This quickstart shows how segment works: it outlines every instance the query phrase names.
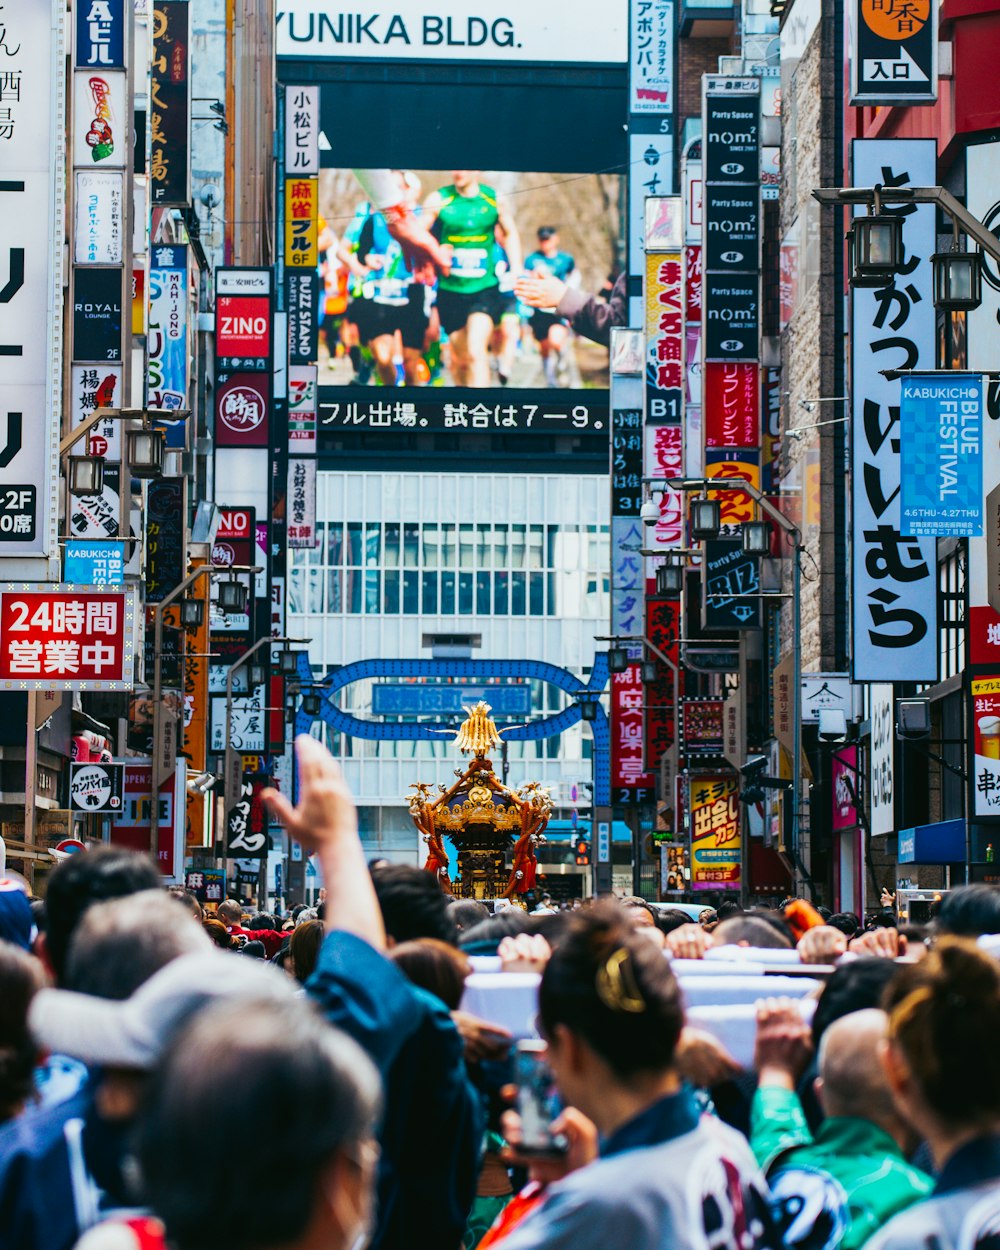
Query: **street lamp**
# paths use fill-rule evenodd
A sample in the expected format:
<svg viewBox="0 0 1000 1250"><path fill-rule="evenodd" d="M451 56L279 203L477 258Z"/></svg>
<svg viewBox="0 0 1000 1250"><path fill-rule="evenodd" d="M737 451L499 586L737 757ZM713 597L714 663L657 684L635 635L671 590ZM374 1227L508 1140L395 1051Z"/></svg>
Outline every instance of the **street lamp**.
<svg viewBox="0 0 1000 1250"><path fill-rule="evenodd" d="M141 479L153 479L161 476L162 472L166 434L164 430L145 427L125 431L126 459L130 471L134 477Z"/></svg>
<svg viewBox="0 0 1000 1250"><path fill-rule="evenodd" d="M629 666L629 654L626 648L617 646L609 648L608 655L608 664L609 672L613 674L620 674L626 672Z"/></svg>
<svg viewBox="0 0 1000 1250"><path fill-rule="evenodd" d="M692 500L690 508L692 531L692 537L698 540L708 540L717 538L721 527L721 507L719 501L705 498Z"/></svg>
<svg viewBox="0 0 1000 1250"><path fill-rule="evenodd" d="M981 302L981 266L979 252L958 251L957 238L955 246L951 251L933 254L931 258L933 279L934 303L937 308L946 311L967 311L977 309Z"/></svg>
<svg viewBox="0 0 1000 1250"><path fill-rule="evenodd" d="M596 700L590 699L580 700L579 706L580 708L581 719L586 722L593 722L597 720L598 708Z"/></svg>
<svg viewBox="0 0 1000 1250"><path fill-rule="evenodd" d="M322 701L319 693L315 691L309 691L302 696L302 711L310 717L315 718L320 714Z"/></svg>
<svg viewBox="0 0 1000 1250"><path fill-rule="evenodd" d="M683 565L670 562L659 566L656 570L656 590L659 595L672 596L681 594L683 590L685 570Z"/></svg>
<svg viewBox="0 0 1000 1250"><path fill-rule="evenodd" d="M104 474L104 458L100 456L68 456L68 489L73 496L89 496L101 494L103 488Z"/></svg>
<svg viewBox="0 0 1000 1250"><path fill-rule="evenodd" d="M218 591L219 591L218 600L220 609L227 614L240 615L245 614L247 602L247 589L245 585L235 578L219 582Z"/></svg>
<svg viewBox="0 0 1000 1250"><path fill-rule="evenodd" d="M297 673L298 669L298 652L289 648L284 648L278 652L277 659L277 670L280 675L285 676L291 676Z"/></svg>
<svg viewBox="0 0 1000 1250"><path fill-rule="evenodd" d="M653 684L658 678L658 668L655 661L645 660L640 663L640 677L643 684Z"/></svg>
<svg viewBox="0 0 1000 1250"><path fill-rule="evenodd" d="M903 248L903 220L899 215L882 214L881 209L880 187L876 186L873 193L873 202L867 214L854 218L851 228L853 247L853 274L851 280L854 285L884 285L902 266Z"/></svg>
<svg viewBox="0 0 1000 1250"><path fill-rule="evenodd" d="M757 521L747 521L742 524L742 544L744 553L753 555L766 556L771 550L771 527L768 521Z"/></svg>
<svg viewBox="0 0 1000 1250"><path fill-rule="evenodd" d="M263 685L266 679L266 666L259 662L254 661L247 665L247 679L248 689L253 690L258 688Z"/></svg>
<svg viewBox="0 0 1000 1250"><path fill-rule="evenodd" d="M182 626L187 629L199 629L202 625L204 618L204 601L194 597L186 596L180 600L180 618Z"/></svg>

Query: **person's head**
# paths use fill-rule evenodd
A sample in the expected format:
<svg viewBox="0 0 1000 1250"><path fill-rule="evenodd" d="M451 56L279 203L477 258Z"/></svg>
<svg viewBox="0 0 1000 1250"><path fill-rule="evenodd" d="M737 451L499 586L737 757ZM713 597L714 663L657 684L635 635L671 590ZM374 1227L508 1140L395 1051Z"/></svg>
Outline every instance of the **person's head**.
<svg viewBox="0 0 1000 1250"><path fill-rule="evenodd" d="M457 929L449 911L447 899L433 875L419 868L403 865L394 864L374 870L371 875L375 891L381 910L389 944L426 937L435 938L455 945L457 941Z"/></svg>
<svg viewBox="0 0 1000 1250"><path fill-rule="evenodd" d="M243 914L241 905L235 901L227 899L219 903L216 914L219 921L228 926L237 926L242 927L241 923Z"/></svg>
<svg viewBox="0 0 1000 1250"><path fill-rule="evenodd" d="M172 960L186 954L204 952L208 946L203 928L184 912L168 894L158 888L93 905L84 915L73 937L63 982L65 988L105 999L122 1000L129 998L136 989Z"/></svg>
<svg viewBox="0 0 1000 1250"><path fill-rule="evenodd" d="M266 949L262 941L258 939L253 939L246 942L240 949L239 953L244 956L255 959L266 960Z"/></svg>
<svg viewBox="0 0 1000 1250"><path fill-rule="evenodd" d="M841 964L826 981L816 1005L812 1023L813 1046L818 1051L825 1032L835 1021L853 1013L880 1006L885 988L896 972L896 965L890 960L880 958L864 957Z"/></svg>
<svg viewBox="0 0 1000 1250"><path fill-rule="evenodd" d="M930 1143L938 1169L948 1159L956 1137L965 1132L995 1132L1000 1126L1000 1067L996 1062L996 1045L1000 1030L1000 964L967 939L944 937L918 963L900 967L886 989L882 1003L889 1016L888 1042L884 1055L887 1076L901 1114Z"/></svg>
<svg viewBox="0 0 1000 1250"><path fill-rule="evenodd" d="M744 909L739 902L732 900L725 900L719 904L717 911L718 919L721 922L744 914Z"/></svg>
<svg viewBox="0 0 1000 1250"><path fill-rule="evenodd" d="M601 1132L608 1130L605 1090L616 1085L639 1093L656 1087L658 1097L665 1079L672 1073L675 1051L684 1020L681 992L667 961L656 947L633 929L616 904L599 903L574 915L546 966L539 989L539 1025L549 1047L549 1061L564 1098L594 1120Z"/></svg>
<svg viewBox="0 0 1000 1250"><path fill-rule="evenodd" d="M480 171L476 170L451 170L453 186L461 193L470 192L477 186L479 179Z"/></svg>
<svg viewBox="0 0 1000 1250"><path fill-rule="evenodd" d="M882 928L893 928L897 925L894 913L882 911L871 915L867 919L865 927L867 931L873 931Z"/></svg>
<svg viewBox="0 0 1000 1250"><path fill-rule="evenodd" d="M324 939L325 931L323 923L317 919L298 924L293 931L289 945L296 980L304 984L312 974L318 961L320 949Z"/></svg>
<svg viewBox="0 0 1000 1250"><path fill-rule="evenodd" d="M248 931L252 931L273 930L277 928L277 920L275 916L269 913L261 912L252 917L249 921L246 927Z"/></svg>
<svg viewBox="0 0 1000 1250"><path fill-rule="evenodd" d="M621 899L621 905L633 927L654 927L656 918L655 909L644 899L639 896L627 896Z"/></svg>
<svg viewBox="0 0 1000 1250"><path fill-rule="evenodd" d="M294 926L298 927L307 923L321 919L318 908L305 908L297 915Z"/></svg>
<svg viewBox="0 0 1000 1250"><path fill-rule="evenodd" d="M167 893L185 908L199 924L204 918L204 911L196 896L180 886L173 886L168 889Z"/></svg>
<svg viewBox="0 0 1000 1250"><path fill-rule="evenodd" d="M718 916L715 908L704 908L699 913L698 918L698 922L703 928L710 929L718 923Z"/></svg>
<svg viewBox="0 0 1000 1250"><path fill-rule="evenodd" d="M471 973L471 965L467 957L451 945L432 939L421 939L400 943L390 951L390 958L411 982L435 995L452 1011L459 1009L464 989L465 978Z"/></svg>
<svg viewBox="0 0 1000 1250"><path fill-rule="evenodd" d="M177 1250L229 1244L236 1228L244 1250L328 1246L332 1250L349 1250L370 1225L377 1150L373 1140L379 1100L379 1079L369 1059L353 1041L326 1023L305 998L284 1003L244 1001L215 1005L202 1011L176 1040L154 1077L138 1135L138 1154L151 1204L164 1222L168 1239ZM251 1124L269 1149L256 1151L220 1150L216 1135L204 1130L210 1124ZM253 1195L253 1219L247 1220L247 1195Z"/></svg>
<svg viewBox="0 0 1000 1250"><path fill-rule="evenodd" d="M461 949L468 954L485 955L494 955L504 937L511 936L533 929L533 921L520 908L509 908L497 912L490 918L462 932L459 943Z"/></svg>
<svg viewBox="0 0 1000 1250"><path fill-rule="evenodd" d="M866 1119L887 1131L906 1147L914 1145L899 1116L879 1057L888 1032L888 1016L878 1008L868 1008L842 1017L827 1028L819 1047L817 1094L827 1117Z"/></svg>
<svg viewBox="0 0 1000 1250"><path fill-rule="evenodd" d="M537 230L538 249L544 256L551 257L558 252L560 243L558 231L554 226L542 226Z"/></svg>
<svg viewBox="0 0 1000 1250"><path fill-rule="evenodd" d="M833 913L828 919L827 924L845 934L850 938L855 936L861 931L861 920L854 912Z"/></svg>
<svg viewBox="0 0 1000 1250"><path fill-rule="evenodd" d="M62 983L73 935L85 912L96 903L148 890L160 889L162 884L159 871L150 857L110 845L70 856L56 865L49 878L46 894L46 929L40 949L57 982Z"/></svg>
<svg viewBox="0 0 1000 1250"><path fill-rule="evenodd" d="M225 924L221 920L209 918L203 921L203 930L218 948L225 950L233 949L235 938L229 932Z"/></svg>
<svg viewBox="0 0 1000 1250"><path fill-rule="evenodd" d="M957 936L976 937L986 934L1000 934L1000 889L987 884L975 883L960 886L943 896L933 923L936 932Z"/></svg>
<svg viewBox="0 0 1000 1250"><path fill-rule="evenodd" d="M44 984L44 971L38 960L11 942L0 941L0 1125L16 1116L33 1093L32 1075L40 1056L40 1050L28 1029L28 1011L33 997Z"/></svg>
<svg viewBox="0 0 1000 1250"><path fill-rule="evenodd" d="M460 934L474 927L481 922L489 919L491 914L485 903L472 899L457 899L449 905L449 914L457 929Z"/></svg>
<svg viewBox="0 0 1000 1250"><path fill-rule="evenodd" d="M713 942L717 945L738 945L747 947L771 949L792 949L793 943L790 934L782 932L780 928L762 914L745 913L720 922L713 932Z"/></svg>
<svg viewBox="0 0 1000 1250"><path fill-rule="evenodd" d="M658 909L656 920L658 928L665 935L684 925L691 923L691 918L687 913L679 909Z"/></svg>

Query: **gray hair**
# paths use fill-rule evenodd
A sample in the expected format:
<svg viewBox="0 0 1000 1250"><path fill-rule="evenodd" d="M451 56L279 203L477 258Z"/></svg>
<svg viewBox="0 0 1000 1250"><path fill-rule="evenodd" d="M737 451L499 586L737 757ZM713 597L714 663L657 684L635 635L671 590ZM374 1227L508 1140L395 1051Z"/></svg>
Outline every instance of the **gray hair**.
<svg viewBox="0 0 1000 1250"><path fill-rule="evenodd" d="M373 1064L353 1040L328 1024L309 999L297 996L285 1001L236 999L201 1009L172 1045L153 1078L146 1110L139 1124L138 1154L151 1204L166 1225L168 1240L180 1250L226 1243L246 1219L248 1194L254 1195L253 1246L296 1244L311 1220L323 1173L338 1154L358 1160L361 1145L373 1138L380 1102L380 1081ZM243 1152L222 1148L206 1124L250 1124L267 1149ZM275 1157L286 1161L283 1169L274 1168Z"/></svg>
<svg viewBox="0 0 1000 1250"><path fill-rule="evenodd" d="M211 942L188 910L164 890L145 890L134 894L96 904L87 910L72 939L66 969L65 988L105 999L124 1000L155 973L179 956L206 951Z"/></svg>

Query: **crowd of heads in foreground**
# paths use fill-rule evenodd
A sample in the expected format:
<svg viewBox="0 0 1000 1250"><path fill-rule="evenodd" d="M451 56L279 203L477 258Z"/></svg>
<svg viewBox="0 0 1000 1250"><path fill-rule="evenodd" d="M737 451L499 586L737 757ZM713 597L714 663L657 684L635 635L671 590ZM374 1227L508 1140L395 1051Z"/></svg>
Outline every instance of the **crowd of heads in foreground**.
<svg viewBox="0 0 1000 1250"><path fill-rule="evenodd" d="M443 894L432 876L412 867L365 864L350 802L334 765L317 746L300 746L300 806L272 796L273 810L318 859L327 887L321 908L254 915L232 900L208 917L190 894L163 887L151 860L116 848L96 848L57 865L42 904L0 887L0 1246L30 1250L202 1250L231 1242L250 1250L353 1250L357 1247L530 1250L535 1247L722 1248L989 1247L1000 1237L1000 966L1000 891L976 884L951 891L930 927L897 927L888 908L876 925L847 914L823 916L800 898L773 910L707 910L698 922L632 897L500 912ZM748 1005L745 988L764 987Z"/></svg>

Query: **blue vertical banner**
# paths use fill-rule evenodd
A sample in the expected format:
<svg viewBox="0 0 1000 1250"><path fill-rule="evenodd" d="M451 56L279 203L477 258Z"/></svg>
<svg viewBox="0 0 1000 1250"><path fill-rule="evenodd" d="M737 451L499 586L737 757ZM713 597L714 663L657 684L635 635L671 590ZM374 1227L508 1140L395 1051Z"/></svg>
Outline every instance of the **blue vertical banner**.
<svg viewBox="0 0 1000 1250"><path fill-rule="evenodd" d="M900 406L901 530L919 537L932 536L982 537L983 533L983 472L985 388L983 375L952 373L942 374L915 374L902 378Z"/></svg>

